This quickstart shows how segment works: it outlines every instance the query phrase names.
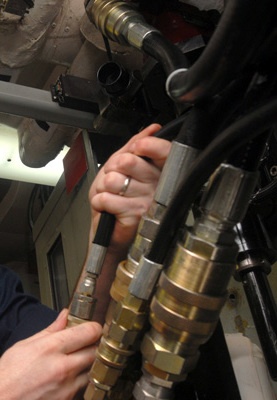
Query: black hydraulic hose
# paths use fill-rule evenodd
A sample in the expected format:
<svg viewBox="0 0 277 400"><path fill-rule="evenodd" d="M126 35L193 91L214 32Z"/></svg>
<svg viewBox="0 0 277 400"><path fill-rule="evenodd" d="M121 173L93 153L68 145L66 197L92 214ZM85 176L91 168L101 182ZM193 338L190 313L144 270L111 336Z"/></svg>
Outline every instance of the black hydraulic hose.
<svg viewBox="0 0 277 400"><path fill-rule="evenodd" d="M251 112L234 123L217 136L196 159L191 168L172 199L166 211L156 236L148 253L147 258L154 262L163 263L168 250L176 233L184 222L184 218L189 211L191 205L201 189L218 165L237 149L273 125L277 123L277 98L273 98L261 106L256 108Z"/></svg>
<svg viewBox="0 0 277 400"><path fill-rule="evenodd" d="M257 50L273 25L276 14L277 5L276 1L270 0L261 1L245 0L233 0L227 2L223 14L215 31L208 44L196 62L186 71L175 72L168 78L167 85L167 90L170 97L179 102L189 102L193 103L205 98L209 98L220 91L224 86L234 78L257 53Z"/></svg>
<svg viewBox="0 0 277 400"><path fill-rule="evenodd" d="M115 216L112 214L106 212L102 212L100 218L93 242L94 243L100 245L104 247L108 247L110 242L114 227L115 223ZM178 133L184 121L188 116L185 114L177 118L167 124L154 134L154 136L165 139L170 140L174 139Z"/></svg>
<svg viewBox="0 0 277 400"><path fill-rule="evenodd" d="M214 108L212 104L211 108L213 109L211 113L207 112L208 107L201 107L195 106L179 117L171 121L161 128L154 136L169 140L176 140L179 142L195 148L202 149L211 141L212 130L216 130L214 123L219 124L221 120L225 118L226 107L229 111L232 107L232 102L229 96L229 91L227 91L227 96L230 100L229 105L227 102L224 107L220 106L220 115L218 115L218 107ZM101 215L93 243L108 247L115 223L115 216L104 211ZM216 114L217 118L213 118L210 114ZM257 138L259 143L261 139ZM255 147L259 149L259 145Z"/></svg>
<svg viewBox="0 0 277 400"><path fill-rule="evenodd" d="M237 79L231 82L220 94L215 96L207 101L203 101L191 107L189 111L186 114L186 119L184 119L184 123L178 135L180 139L182 135L186 135L186 144L192 147L199 147L197 142L201 142L200 148L205 148L215 136L225 128L223 128L231 124L225 121L234 120L239 108L240 108L250 83L254 73L251 71L244 74ZM182 139L178 141L182 142Z"/></svg>
<svg viewBox="0 0 277 400"><path fill-rule="evenodd" d="M100 245L104 247L108 247L110 242L110 241L113 231L115 223L115 216L112 214L106 212L102 212L100 218L96 232L93 242L94 243Z"/></svg>
<svg viewBox="0 0 277 400"><path fill-rule="evenodd" d="M176 118L169 122L165 125L157 132L153 135L153 136L171 141L176 137L186 118L187 118L187 114L185 113Z"/></svg>
<svg viewBox="0 0 277 400"><path fill-rule="evenodd" d="M166 38L157 32L154 31L147 34L142 43L142 49L144 52L160 62L167 76L172 72L180 68L189 68L189 63L186 57L182 52L177 45L175 45Z"/></svg>

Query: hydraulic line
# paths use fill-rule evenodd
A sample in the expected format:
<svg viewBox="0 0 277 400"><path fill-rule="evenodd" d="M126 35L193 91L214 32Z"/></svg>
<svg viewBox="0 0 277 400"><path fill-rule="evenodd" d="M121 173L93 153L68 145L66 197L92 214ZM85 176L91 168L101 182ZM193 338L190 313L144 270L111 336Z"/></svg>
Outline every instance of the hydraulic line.
<svg viewBox="0 0 277 400"><path fill-rule="evenodd" d="M250 140L277 123L277 99L273 98L260 106L255 108L245 116L235 122L227 128L210 143L202 152L191 166L190 170L181 183L175 195L171 200L162 220L160 226L147 257L151 260L158 263L163 263L167 250L170 246L175 234L179 229L178 224L184 221L184 217L188 212L190 207L202 187L219 164L228 156Z"/></svg>
<svg viewBox="0 0 277 400"><path fill-rule="evenodd" d="M181 169L187 170L190 164L193 160L185 151L181 141L186 141L189 148L204 148L210 136L207 130L210 125L210 121L204 111L195 107L194 109L181 116L163 127L154 136L166 138L169 136L176 136L180 130L179 139L173 143L174 152L171 153L170 169L166 169L170 174L170 180L164 173L156 195L156 203L155 212L152 206L151 212L154 212L155 218L159 215L158 221L161 219L163 211L171 196L175 187L176 178L181 179L182 174ZM115 221L114 216L108 213L104 212L101 216L95 236L85 265L82 271L72 297L69 308L69 325L92 319L97 300L94 296L96 290L97 280L101 272L103 263L113 230ZM140 233L144 232L148 230L148 232L138 236L137 240L133 246L130 256L138 262L141 254L147 249L144 247L150 243L150 238L143 237L150 234L149 228L152 223L147 220ZM113 293L118 281L110 288ZM185 126L184 133L180 128L183 124ZM113 308L111 305L109 313L113 313ZM192 155L194 159L196 153L192 150ZM201 133L205 130L205 136ZM138 255L134 255L138 250ZM120 287L122 292L122 282ZM116 294L119 291L115 289ZM115 295L118 301L118 295ZM153 215L150 220L152 221Z"/></svg>
<svg viewBox="0 0 277 400"><path fill-rule="evenodd" d="M86 263L82 270L71 300L69 307L68 326L72 325L93 319L93 315L97 300L94 296L96 288L97 280L101 272L103 263L113 230L114 229L115 219L114 215L104 212L101 215L96 233L92 243ZM169 136L176 136L187 115L183 115L161 128L154 136L166 138Z"/></svg>
<svg viewBox="0 0 277 400"><path fill-rule="evenodd" d="M149 214L143 217L134 242L129 252L128 260L119 264L115 280L111 289L112 300L106 316L106 324L104 328L105 333L99 348L98 358L91 371L90 376L91 383L86 392L86 400L94 399L96 395L105 395L105 390L110 390L120 375L128 357L134 352L129 350L137 340L139 332L142 328L148 307L147 303L153 289L154 284L160 273L161 263L153 263L143 256L152 243L173 192L168 186L168 182L175 183L173 177L179 175L180 165L183 165L182 169L188 171L193 163L190 157L186 156L186 169L177 155L181 146L173 143L174 155L169 163L173 166L174 176L171 172L166 180L162 178L168 174L168 170L165 165L157 190L158 197L155 196L154 206L150 207ZM184 119L184 127L178 136L183 135L190 145L198 146L201 141L204 148L212 135L207 133L205 128L213 125L204 118L205 114L201 108L195 107L187 113ZM99 376L97 371L102 370L99 365L105 364L106 377ZM126 354L121 354L121 359L116 363L117 353L123 351L122 347L126 350ZM99 380L106 383L107 389L102 390ZM105 355L108 350L109 356ZM110 380L106 379L108 374Z"/></svg>
<svg viewBox="0 0 277 400"><path fill-rule="evenodd" d="M166 208L180 181L199 152L206 144L210 135L208 122L209 116L202 110L195 108L187 113L184 119L182 128L176 138L172 143L172 148L162 171L153 202L147 214L143 216L139 225L136 237L129 251L127 259L119 264L115 280L112 285L110 293L112 298L106 317L103 336L97 352L97 356L89 374L90 383L85 394L85 400L104 399L106 393L112 389L124 369L129 358L138 347L138 342L148 317L149 302L156 282L160 273L161 265L149 262L143 256L151 244Z"/></svg>
<svg viewBox="0 0 277 400"><path fill-rule="evenodd" d="M103 263L113 230L115 221L114 215L104 212L101 215L96 233L90 249L87 261L82 270L77 284L74 291L69 307L68 326L71 325L93 319L93 315L97 300L94 296L96 290L97 280L101 272ZM155 135L155 136L168 139L176 136L187 116L188 115L184 114L169 123L160 129Z"/></svg>
<svg viewBox="0 0 277 400"><path fill-rule="evenodd" d="M213 332L217 323L221 309L225 301L226 289L235 268L238 249L236 245L235 225L242 220L246 213L250 199L257 182L260 153L255 152L256 161L249 163L252 170L245 170L229 164L222 164L216 171L210 179L200 205L202 213L196 220L192 229L187 229L184 234L182 240L177 240L170 258L166 262L150 306L150 316L151 330L144 335L141 347L143 358L143 375L136 385L133 393L136 400L140 400L144 398L155 399L171 399L170 389L178 382L185 379L188 373L195 368L199 355L199 346L206 342ZM157 263L157 259L153 260L149 256L149 262ZM232 147L231 155L235 151Z"/></svg>
<svg viewBox="0 0 277 400"><path fill-rule="evenodd" d="M94 295L95 295L97 280L101 271L104 260L113 230L115 221L115 217L111 214L104 212L102 212L98 226L89 254L89 256L82 270L71 300L69 307L68 326L76 325L85 321L92 320L97 300Z"/></svg>
<svg viewBox="0 0 277 400"><path fill-rule="evenodd" d="M110 39L124 45L130 45L144 52L157 60L164 68L166 75L168 75L175 70L181 68L188 68L188 62L186 58L178 47L169 41L156 29L152 26L146 23L143 16L128 3L123 1L115 0L89 0L86 5L86 10L90 19L101 32Z"/></svg>
<svg viewBox="0 0 277 400"><path fill-rule="evenodd" d="M141 346L141 350L143 357L143 375L136 385L133 393L136 400L146 399L171 399L171 392L175 384L186 379L188 373L194 369L198 361L199 355L199 347L207 341L215 330L221 310L226 300L227 286L236 266L237 246L235 240L234 225L243 218L248 206L249 199L256 184L258 173L237 168L229 164L222 164L210 180L200 204L202 215L196 219L192 228L187 228L182 238L178 240L170 257L166 262L151 303L149 316L151 325L150 331L145 334ZM160 398L161 387L165 390Z"/></svg>
<svg viewBox="0 0 277 400"><path fill-rule="evenodd" d="M244 1L236 0L226 2L226 6L215 31L203 52L195 63L188 69L182 69L174 71L168 78L166 85L168 95L175 101L194 103L218 93L229 82L257 55L257 50L262 43L269 31L274 25L277 7L275 1L269 0L261 2L248 0Z"/></svg>
<svg viewBox="0 0 277 400"><path fill-rule="evenodd" d="M277 377L277 308L267 276L271 271L271 266L276 259L276 253L266 233L265 229L261 220L253 210L248 212L242 222L236 226L237 240L239 248L236 275L242 282L247 298L264 355L265 359L271 378L276 381Z"/></svg>

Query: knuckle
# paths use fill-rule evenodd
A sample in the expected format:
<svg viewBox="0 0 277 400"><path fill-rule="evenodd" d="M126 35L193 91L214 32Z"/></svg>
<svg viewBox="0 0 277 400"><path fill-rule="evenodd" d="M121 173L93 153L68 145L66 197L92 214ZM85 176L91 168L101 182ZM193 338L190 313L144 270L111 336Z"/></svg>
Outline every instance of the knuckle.
<svg viewBox="0 0 277 400"><path fill-rule="evenodd" d="M108 190L110 190L112 188L115 181L116 177L115 173L111 171L112 172L110 172L104 176L103 181L104 187Z"/></svg>
<svg viewBox="0 0 277 400"><path fill-rule="evenodd" d="M109 193L105 192L100 193L97 197L98 203L101 204L101 208L105 207L110 204L109 199Z"/></svg>
<svg viewBox="0 0 277 400"><path fill-rule="evenodd" d="M136 165L136 156L130 153L124 153L120 155L119 156L117 159L117 166L119 170L120 171L125 170L131 168Z"/></svg>

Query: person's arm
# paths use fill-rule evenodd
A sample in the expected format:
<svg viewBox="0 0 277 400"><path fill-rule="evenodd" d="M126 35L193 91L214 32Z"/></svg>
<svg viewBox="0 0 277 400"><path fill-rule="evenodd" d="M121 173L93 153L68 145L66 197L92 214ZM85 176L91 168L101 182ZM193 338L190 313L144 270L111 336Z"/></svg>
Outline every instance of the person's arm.
<svg viewBox="0 0 277 400"><path fill-rule="evenodd" d="M171 147L171 142L153 136L161 127L157 124L152 124L135 136L124 146L118 151L112 155L99 172L91 187L89 195L92 211L92 227L90 240L92 239L97 227L100 212L106 211L116 216L116 220L114 230L102 270L97 282L95 295L97 299L97 303L93 319L103 324L107 307L110 301L109 290L114 278L118 263L126 258L128 250L134 239L141 216L148 210L152 202L161 171ZM124 195L119 195L128 176L131 180Z"/></svg>
<svg viewBox="0 0 277 400"><path fill-rule="evenodd" d="M87 372L90 368L95 358L95 344L101 336L102 328L97 322L88 322L65 329L67 322L67 311L61 313L57 320L47 328L27 339L17 342L5 352L0 359L0 399L11 400L40 400L44 399L59 400L72 399L79 390L85 387L88 381ZM115 227L103 269L97 287L99 293L98 314L99 320L103 321L108 300L109 285L108 281L112 282L118 262L125 258L129 247L134 238L140 217L150 206L163 164L169 152L170 143L156 138L149 137L161 127L153 125L134 137L120 150L111 157L103 167L96 178L90 190L90 200L92 208L93 224L95 229L101 211L106 211L115 215L116 219ZM123 196L119 194L127 176L131 177L130 184ZM141 158L146 156L151 162Z"/></svg>
<svg viewBox="0 0 277 400"><path fill-rule="evenodd" d="M18 342L6 351L0 359L0 398L7 400L39 400L46 399L57 400L72 399L76 393L88 383L87 372L94 360L95 356L95 342L99 339L102 330L98 323L92 322L88 322L71 328L65 329L67 322L67 310L63 310L56 321L47 328L27 339Z"/></svg>
<svg viewBox="0 0 277 400"><path fill-rule="evenodd" d="M44 305L35 297L29 294L25 293L19 276L13 271L10 268L0 265L0 356L10 347L18 341L26 338L40 331L48 326L57 318L58 312Z"/></svg>

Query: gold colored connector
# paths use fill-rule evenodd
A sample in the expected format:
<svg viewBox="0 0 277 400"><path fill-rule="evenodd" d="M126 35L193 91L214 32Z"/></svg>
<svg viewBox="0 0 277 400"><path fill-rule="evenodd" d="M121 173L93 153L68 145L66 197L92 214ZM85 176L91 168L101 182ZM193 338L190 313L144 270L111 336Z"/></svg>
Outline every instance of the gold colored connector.
<svg viewBox="0 0 277 400"><path fill-rule="evenodd" d="M144 337L141 347L143 358L143 370L147 372L147 376L143 376L134 391L136 400L159 398L159 387L156 381L160 380L161 388L168 388L167 381L176 382L187 374L194 368L198 358L198 347L209 339L216 327L221 309L225 302L227 285L235 269L237 252L237 246L235 241L234 224L241 219L244 214L250 194L254 187L256 179L255 174L240 170L224 164L218 171L218 176L214 178L202 205L203 213L195 223L192 229L188 229L182 240L177 243L167 266L163 270L150 306L150 321L152 328ZM231 189L226 191L226 187Z"/></svg>
<svg viewBox="0 0 277 400"><path fill-rule="evenodd" d="M107 391L99 388L92 382L90 382L87 387L84 396L84 400L92 400L90 399L97 400L104 400L106 395Z"/></svg>
<svg viewBox="0 0 277 400"><path fill-rule="evenodd" d="M90 371L90 384L87 390L85 400L98 400L99 395L103 395L103 390L108 393L112 388L115 377L120 375L124 369L131 354L137 350L148 321L149 309L149 304L162 267L163 266L143 258L155 237L167 205L181 176L187 169L184 164L190 165L191 161L197 155L195 149L177 143L172 146L170 169L164 168L157 194L147 214L141 219L135 239L130 249L127 260L120 263L113 283L110 292L112 298L106 317L106 323L104 327L103 336L97 354L97 361ZM109 0L100 2L98 0L87 3L91 13L97 20L101 13L101 18L107 17L108 10L112 10L108 18L115 17L115 9L116 3L121 6L119 12L123 10L120 2ZM155 379L154 385L158 384L162 379L166 394L172 385L169 378L172 374L175 381L184 376L181 372L178 376L170 373L166 381L163 377ZM179 356L171 356L165 351L166 356L170 357L172 365L179 361ZM107 19L99 19L96 26L106 26ZM171 334L173 339L179 339L179 334L173 330ZM195 362L188 355L186 363ZM111 39L114 34L106 33ZM105 11L99 12L104 5ZM156 368L148 363L147 367ZM126 15L128 20L130 14ZM102 372L99 374L97 368ZM176 174L176 170L181 172Z"/></svg>
<svg viewBox="0 0 277 400"><path fill-rule="evenodd" d="M104 334L100 342L97 352L97 356L89 374L90 382L89 387L86 392L86 400L96 399L100 392L94 391L90 386L95 386L99 389L105 387L107 393L113 387L126 365L129 358L137 348L136 344L139 336L143 328L148 315L149 305L147 301L139 299L129 294L125 298L116 304L114 316L107 330Z"/></svg>
<svg viewBox="0 0 277 400"><path fill-rule="evenodd" d="M205 343L213 332L217 323L220 310L226 299L226 285L235 267L235 250L227 263L220 261L211 261L209 257L205 258L192 252L179 243L176 248L170 267L162 273L159 282L159 286L151 304L150 320L152 327L151 332L145 335L142 343L141 350L145 358L144 369L152 374L161 379L176 382L194 368L199 356L198 349L199 345ZM189 243L191 248L197 248L198 244L195 236L188 232L183 243ZM212 243L204 249L207 255L215 254L215 249Z"/></svg>

